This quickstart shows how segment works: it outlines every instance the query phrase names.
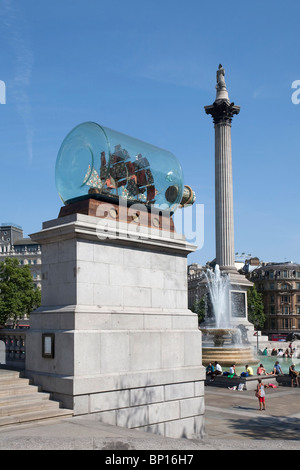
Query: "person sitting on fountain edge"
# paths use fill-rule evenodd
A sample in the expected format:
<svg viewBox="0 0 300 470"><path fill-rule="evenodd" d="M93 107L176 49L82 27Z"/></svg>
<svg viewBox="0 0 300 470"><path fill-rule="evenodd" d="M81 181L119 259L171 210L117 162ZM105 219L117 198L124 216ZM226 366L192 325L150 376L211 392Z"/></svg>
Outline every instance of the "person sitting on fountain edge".
<svg viewBox="0 0 300 470"><path fill-rule="evenodd" d="M241 375L241 377L253 376L253 371L252 367L251 367L248 365L245 366L246 372L242 372Z"/></svg>
<svg viewBox="0 0 300 470"><path fill-rule="evenodd" d="M206 368L206 377L208 378L210 375L210 381L212 381L214 376L214 367L211 362L210 362L208 366Z"/></svg>
<svg viewBox="0 0 300 470"><path fill-rule="evenodd" d="M257 375L274 375L273 371L269 372L268 373L261 362L259 366L257 369Z"/></svg>
<svg viewBox="0 0 300 470"><path fill-rule="evenodd" d="M257 375L267 375L266 369L264 367L262 363L260 363L259 367L257 369Z"/></svg>
<svg viewBox="0 0 300 470"><path fill-rule="evenodd" d="M222 368L220 364L216 361L215 362L215 370L214 375L222 375Z"/></svg>
<svg viewBox="0 0 300 470"><path fill-rule="evenodd" d="M276 361L274 365L273 373L276 375L283 374L281 367L279 363L279 361Z"/></svg>

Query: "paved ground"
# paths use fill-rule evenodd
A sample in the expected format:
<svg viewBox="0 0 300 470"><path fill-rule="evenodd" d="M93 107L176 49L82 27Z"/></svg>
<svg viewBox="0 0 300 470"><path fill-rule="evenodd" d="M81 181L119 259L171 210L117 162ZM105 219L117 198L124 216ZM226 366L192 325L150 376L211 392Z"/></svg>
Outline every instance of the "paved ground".
<svg viewBox="0 0 300 470"><path fill-rule="evenodd" d="M232 391L225 389L206 386L205 390L206 414L206 434L203 439L193 440L164 438L153 434L106 425L99 423L95 416L83 416L43 422L38 424L22 424L0 428L0 450L142 450L196 451L203 450L300 450L300 388L281 387L267 390L266 403L267 407L266 411L258 411L258 401L253 391Z"/></svg>

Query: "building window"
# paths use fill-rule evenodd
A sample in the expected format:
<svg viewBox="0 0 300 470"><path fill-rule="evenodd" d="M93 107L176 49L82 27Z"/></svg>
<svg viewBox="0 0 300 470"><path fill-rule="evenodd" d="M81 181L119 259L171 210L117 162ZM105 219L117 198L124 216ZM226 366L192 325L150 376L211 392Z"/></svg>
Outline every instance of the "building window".
<svg viewBox="0 0 300 470"><path fill-rule="evenodd" d="M270 283L270 289L273 290L274 290L274 283Z"/></svg>
<svg viewBox="0 0 300 470"><path fill-rule="evenodd" d="M271 294L270 298L270 302L273 303L275 302L275 298L274 294Z"/></svg>
<svg viewBox="0 0 300 470"><path fill-rule="evenodd" d="M299 278L300 278L300 271L297 271L296 273L296 277Z"/></svg>
<svg viewBox="0 0 300 470"><path fill-rule="evenodd" d="M296 313L299 314L300 314L300 307L297 307L296 309Z"/></svg>
<svg viewBox="0 0 300 470"><path fill-rule="evenodd" d="M289 314L289 307L284 306L283 308L282 306L282 312L284 315Z"/></svg>
<svg viewBox="0 0 300 470"><path fill-rule="evenodd" d="M275 313L275 306L270 306L270 314L274 315Z"/></svg>
<svg viewBox="0 0 300 470"><path fill-rule="evenodd" d="M274 278L274 273L275 272L271 271L269 273L269 278L272 279Z"/></svg>
<svg viewBox="0 0 300 470"><path fill-rule="evenodd" d="M284 303L289 303L290 301L290 296L285 295L281 297L281 302Z"/></svg>

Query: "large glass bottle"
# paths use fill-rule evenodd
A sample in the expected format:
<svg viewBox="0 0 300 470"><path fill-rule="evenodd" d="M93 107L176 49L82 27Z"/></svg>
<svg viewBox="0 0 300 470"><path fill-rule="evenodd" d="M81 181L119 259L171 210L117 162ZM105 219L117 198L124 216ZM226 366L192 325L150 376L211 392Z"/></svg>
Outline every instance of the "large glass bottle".
<svg viewBox="0 0 300 470"><path fill-rule="evenodd" d="M90 197L98 199L113 199L126 198L129 203L136 202L154 206L162 210L174 211L181 202L184 189L182 168L176 157L170 152L100 125L93 122L86 122L75 127L65 138L58 153L56 164L56 184L58 192L64 204L69 204L83 198Z"/></svg>

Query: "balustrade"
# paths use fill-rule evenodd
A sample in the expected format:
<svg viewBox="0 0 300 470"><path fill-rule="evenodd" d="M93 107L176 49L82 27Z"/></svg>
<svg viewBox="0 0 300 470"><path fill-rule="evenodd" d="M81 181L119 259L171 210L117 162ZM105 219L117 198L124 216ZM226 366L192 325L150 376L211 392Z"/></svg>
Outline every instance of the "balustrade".
<svg viewBox="0 0 300 470"><path fill-rule="evenodd" d="M0 366L3 365L16 368L23 369L25 368L26 344L26 330L18 329L0 329Z"/></svg>

